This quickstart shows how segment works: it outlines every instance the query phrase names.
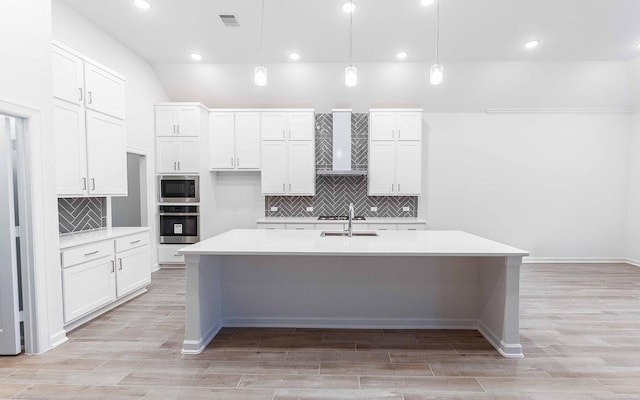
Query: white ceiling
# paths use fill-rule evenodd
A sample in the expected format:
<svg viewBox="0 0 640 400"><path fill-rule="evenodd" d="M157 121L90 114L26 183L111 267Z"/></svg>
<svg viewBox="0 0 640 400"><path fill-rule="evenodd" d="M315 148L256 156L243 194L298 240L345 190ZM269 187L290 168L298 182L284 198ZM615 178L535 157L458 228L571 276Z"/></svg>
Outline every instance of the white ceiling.
<svg viewBox="0 0 640 400"><path fill-rule="evenodd" d="M441 0L441 61L541 61L626 60L640 55L640 0ZM153 7L146 12L134 7L131 0L63 0L68 5L154 64L190 63L189 54L196 50L204 56L202 63L259 63L260 0L149 0ZM302 54L301 62L346 62L348 58L348 15L340 9L345 0L265 0L265 63L288 62L287 53L294 50ZM355 0L357 7L354 17L354 62L393 62L397 51L404 50L410 52L406 62L433 62L435 55L435 6L421 7L418 0ZM240 28L225 28L218 18L218 14L235 14L240 22ZM540 39L541 45L533 51L524 50L523 44L530 39Z"/></svg>

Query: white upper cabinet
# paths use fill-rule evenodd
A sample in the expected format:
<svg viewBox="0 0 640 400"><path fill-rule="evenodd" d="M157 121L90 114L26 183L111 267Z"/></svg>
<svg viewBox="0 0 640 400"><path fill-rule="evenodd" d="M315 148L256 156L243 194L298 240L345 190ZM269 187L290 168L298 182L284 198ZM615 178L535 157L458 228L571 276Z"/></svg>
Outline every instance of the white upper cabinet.
<svg viewBox="0 0 640 400"><path fill-rule="evenodd" d="M287 141L262 141L262 168L261 179L262 193L266 195L279 195L286 194L288 190L288 179L287 175L288 171L287 148Z"/></svg>
<svg viewBox="0 0 640 400"><path fill-rule="evenodd" d="M288 142L288 194L293 195L315 195L315 150L313 141L294 141L292 140Z"/></svg>
<svg viewBox="0 0 640 400"><path fill-rule="evenodd" d="M313 111L266 111L261 113L262 117L261 125L262 131L262 140L314 140L315 134L314 122L315 118Z"/></svg>
<svg viewBox="0 0 640 400"><path fill-rule="evenodd" d="M198 174L200 170L199 159L200 146L198 138L194 137L177 138L161 137L156 140L156 172L168 174L183 174L185 173Z"/></svg>
<svg viewBox="0 0 640 400"><path fill-rule="evenodd" d="M417 110L391 110L375 111L370 112L370 125L368 193L371 196L421 196L422 150L422 112Z"/></svg>
<svg viewBox="0 0 640 400"><path fill-rule="evenodd" d="M84 59L81 55L54 44L53 49L53 132L55 140L57 190L58 196L123 196L127 194L125 111L125 83L123 78L105 68Z"/></svg>
<svg viewBox="0 0 640 400"><path fill-rule="evenodd" d="M155 112L156 118L155 122L156 124L155 128L156 136L180 136L193 137L200 136L201 120L201 110L199 106L195 105L157 105Z"/></svg>
<svg viewBox="0 0 640 400"><path fill-rule="evenodd" d="M85 63L85 104L86 108L119 118L124 120L125 114L125 82L121 79L100 67L90 63Z"/></svg>
<svg viewBox="0 0 640 400"><path fill-rule="evenodd" d="M258 112L211 112L210 117L209 127L210 131L209 141L210 167L213 170L260 170L260 116Z"/></svg>

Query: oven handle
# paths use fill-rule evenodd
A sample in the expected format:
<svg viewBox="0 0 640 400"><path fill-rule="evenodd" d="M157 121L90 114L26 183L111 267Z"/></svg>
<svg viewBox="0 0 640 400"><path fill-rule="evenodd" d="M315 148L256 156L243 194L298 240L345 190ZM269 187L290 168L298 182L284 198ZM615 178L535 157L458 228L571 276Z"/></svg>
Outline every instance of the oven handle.
<svg viewBox="0 0 640 400"><path fill-rule="evenodd" d="M159 213L160 216L198 216L201 214L197 213Z"/></svg>

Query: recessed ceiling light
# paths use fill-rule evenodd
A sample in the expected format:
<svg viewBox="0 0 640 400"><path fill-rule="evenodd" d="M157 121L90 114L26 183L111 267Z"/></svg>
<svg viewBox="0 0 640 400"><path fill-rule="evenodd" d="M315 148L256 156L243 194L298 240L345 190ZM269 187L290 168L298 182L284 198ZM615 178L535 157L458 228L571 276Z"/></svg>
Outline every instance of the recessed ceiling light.
<svg viewBox="0 0 640 400"><path fill-rule="evenodd" d="M201 61L203 57L198 53L191 53L190 56L194 61Z"/></svg>
<svg viewBox="0 0 640 400"><path fill-rule="evenodd" d="M420 0L420 4L423 6L430 6L434 4L435 2L435 0Z"/></svg>
<svg viewBox="0 0 640 400"><path fill-rule="evenodd" d="M406 59L408 55L409 54L405 51L401 51L396 54L397 59L402 60Z"/></svg>
<svg viewBox="0 0 640 400"><path fill-rule="evenodd" d="M342 10L347 13L353 12L354 11L356 7L355 3L349 2L348 2L343 5Z"/></svg>
<svg viewBox="0 0 640 400"><path fill-rule="evenodd" d="M146 10L150 9L152 4L145 0L133 0L134 4L141 9Z"/></svg>
<svg viewBox="0 0 640 400"><path fill-rule="evenodd" d="M524 44L525 48L530 49L536 48L540 43L540 41L538 40L533 40L526 43Z"/></svg>
<svg viewBox="0 0 640 400"><path fill-rule="evenodd" d="M300 59L301 57L302 56L298 53L296 52L293 52L289 53L289 59L293 61L296 61Z"/></svg>

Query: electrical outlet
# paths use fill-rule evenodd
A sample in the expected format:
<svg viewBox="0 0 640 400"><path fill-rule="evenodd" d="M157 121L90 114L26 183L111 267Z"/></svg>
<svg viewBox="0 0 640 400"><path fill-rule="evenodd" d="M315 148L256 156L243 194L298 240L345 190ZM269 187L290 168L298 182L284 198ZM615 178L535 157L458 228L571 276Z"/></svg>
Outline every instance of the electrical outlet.
<svg viewBox="0 0 640 400"><path fill-rule="evenodd" d="M410 211L410 207L406 206L404 207L402 207L402 211L404 212L408 212Z"/></svg>
<svg viewBox="0 0 640 400"><path fill-rule="evenodd" d="M278 211L278 207L271 207L270 210L272 212L276 212Z"/></svg>
<svg viewBox="0 0 640 400"><path fill-rule="evenodd" d="M309 212L313 212L313 207L306 207L306 211Z"/></svg>
<svg viewBox="0 0 640 400"><path fill-rule="evenodd" d="M378 208L376 207L371 207L370 210L372 212L377 212L378 210Z"/></svg>

